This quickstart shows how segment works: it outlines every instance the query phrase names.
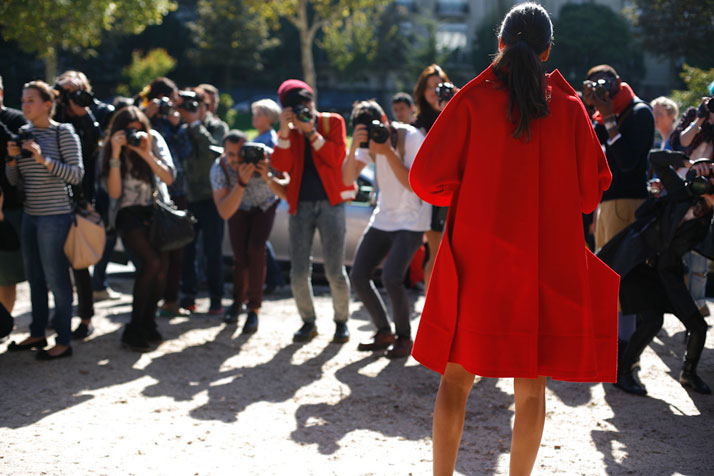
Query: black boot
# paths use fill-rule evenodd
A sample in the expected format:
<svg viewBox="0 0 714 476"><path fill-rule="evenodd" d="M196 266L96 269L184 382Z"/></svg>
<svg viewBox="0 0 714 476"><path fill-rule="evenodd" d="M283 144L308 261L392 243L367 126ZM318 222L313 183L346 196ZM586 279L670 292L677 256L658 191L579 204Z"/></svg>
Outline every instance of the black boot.
<svg viewBox="0 0 714 476"><path fill-rule="evenodd" d="M647 391L645 387L641 384L635 375L634 375L631 370L618 375L618 379L615 385L617 387L628 393L643 396L647 395Z"/></svg>
<svg viewBox="0 0 714 476"><path fill-rule="evenodd" d="M701 329L697 329L690 332L687 344L685 358L679 380L683 387L688 387L696 392L704 394L711 394L711 388L696 374L696 368L700 358L705 342L707 328L705 324Z"/></svg>

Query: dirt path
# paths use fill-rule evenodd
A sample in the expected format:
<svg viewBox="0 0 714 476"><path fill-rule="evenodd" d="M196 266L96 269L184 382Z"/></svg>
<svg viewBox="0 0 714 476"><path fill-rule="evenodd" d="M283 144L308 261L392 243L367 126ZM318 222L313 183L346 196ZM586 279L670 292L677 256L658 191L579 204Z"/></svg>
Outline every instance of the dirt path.
<svg viewBox="0 0 714 476"><path fill-rule="evenodd" d="M37 363L30 353L8 354L0 343L0 475L428 475L431 468L431 413L439 377L410 360L394 361L356 351L356 344L373 333L367 315L357 302L352 302L351 341L343 347L329 343L333 329L328 288L316 287L320 335L308 345L292 345L291 336L300 324L287 289L265 302L259 332L247 340L237 327L226 327L219 319L203 315L160 321L160 330L168 340L155 351L144 355L122 350L119 345L121 326L128 321L130 280L114 278L112 286L126 293L122 299L97 304L96 332L87 342L75 345L75 356L61 362ZM647 399L628 395L610 385L555 382L548 383L548 420L534 475L714 475L714 397L687 393L676 381L683 350L683 327L674 317L667 316L664 329L642 356L641 379L651 393ZM507 475L513 388L509 380L478 379L469 400L465 432L457 470L461 475ZM29 302L26 284L21 288L16 329L10 339L23 339L27 334ZM714 385L714 332L710 331L699 374ZM416 316L423 305L423 297L413 295ZM208 305L206 299L199 301L199 309Z"/></svg>

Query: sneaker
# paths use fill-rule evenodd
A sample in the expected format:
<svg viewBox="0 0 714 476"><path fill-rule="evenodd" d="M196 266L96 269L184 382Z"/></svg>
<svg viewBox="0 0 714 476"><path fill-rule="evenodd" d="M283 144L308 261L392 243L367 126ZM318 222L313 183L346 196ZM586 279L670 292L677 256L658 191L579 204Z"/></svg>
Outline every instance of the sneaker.
<svg viewBox="0 0 714 476"><path fill-rule="evenodd" d="M238 316L240 313L240 308L234 304L231 304L224 313L223 322L227 324L236 324L238 320Z"/></svg>
<svg viewBox="0 0 714 476"><path fill-rule="evenodd" d="M294 334L293 338L293 342L308 342L312 340L318 334L316 326L313 322L305 322L298 331Z"/></svg>
<svg viewBox="0 0 714 476"><path fill-rule="evenodd" d="M106 300L117 300L121 298L122 294L115 291L110 288L106 288L102 290L93 291L93 300L96 302Z"/></svg>
<svg viewBox="0 0 714 476"><path fill-rule="evenodd" d="M89 324L80 323L78 327L72 332L71 337L74 340L80 340L86 338L93 333L94 329L91 323Z"/></svg>
<svg viewBox="0 0 714 476"><path fill-rule="evenodd" d="M249 311L247 314L247 317L242 330L242 334L252 334L256 332L258 328L258 317L257 313L253 311Z"/></svg>

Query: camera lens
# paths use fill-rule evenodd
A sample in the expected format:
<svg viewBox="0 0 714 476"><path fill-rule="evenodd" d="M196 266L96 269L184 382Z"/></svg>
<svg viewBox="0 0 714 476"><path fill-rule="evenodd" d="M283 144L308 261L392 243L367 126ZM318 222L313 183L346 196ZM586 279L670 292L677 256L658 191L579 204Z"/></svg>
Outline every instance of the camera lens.
<svg viewBox="0 0 714 476"><path fill-rule="evenodd" d="M141 137L136 129L128 129L127 128L126 133L127 144L132 146L137 147L141 144Z"/></svg>
<svg viewBox="0 0 714 476"><path fill-rule="evenodd" d="M369 134L369 138L376 143L381 144L386 143L389 138L390 134L388 128L381 122L377 120L373 120L370 126Z"/></svg>

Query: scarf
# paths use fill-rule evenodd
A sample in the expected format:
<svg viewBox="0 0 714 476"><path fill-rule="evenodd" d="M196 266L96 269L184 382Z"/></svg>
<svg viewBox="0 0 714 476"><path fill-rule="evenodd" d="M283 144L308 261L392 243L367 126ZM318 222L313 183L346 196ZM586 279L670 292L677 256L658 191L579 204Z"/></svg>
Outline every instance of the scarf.
<svg viewBox="0 0 714 476"><path fill-rule="evenodd" d="M613 103L613 110L615 115L619 116L636 97L630 86L625 82L621 82L619 90L612 99ZM593 119L604 125L603 117L599 110L593 114Z"/></svg>

